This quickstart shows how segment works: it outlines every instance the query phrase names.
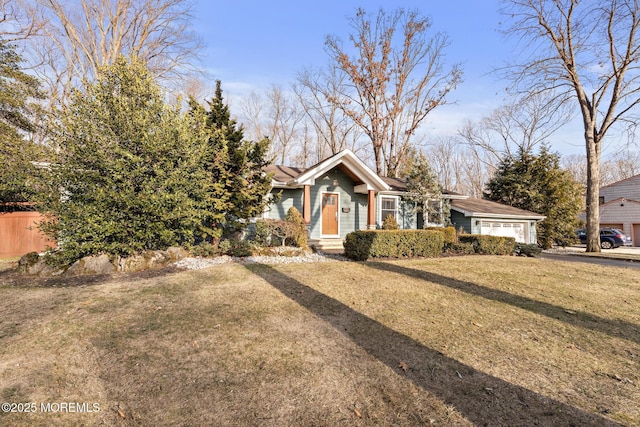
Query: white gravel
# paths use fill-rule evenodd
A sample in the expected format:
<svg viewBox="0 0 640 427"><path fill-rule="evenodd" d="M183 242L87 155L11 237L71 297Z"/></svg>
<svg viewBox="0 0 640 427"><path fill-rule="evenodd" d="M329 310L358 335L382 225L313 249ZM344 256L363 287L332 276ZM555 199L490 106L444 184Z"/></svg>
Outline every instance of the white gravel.
<svg viewBox="0 0 640 427"><path fill-rule="evenodd" d="M321 253L313 253L300 256L260 256L238 257L231 257L226 255L214 258L188 257L181 260L173 264L177 268L189 270L198 270L222 264L232 263L249 264L285 264L296 263L319 262L324 262L334 260L345 260L344 256Z"/></svg>

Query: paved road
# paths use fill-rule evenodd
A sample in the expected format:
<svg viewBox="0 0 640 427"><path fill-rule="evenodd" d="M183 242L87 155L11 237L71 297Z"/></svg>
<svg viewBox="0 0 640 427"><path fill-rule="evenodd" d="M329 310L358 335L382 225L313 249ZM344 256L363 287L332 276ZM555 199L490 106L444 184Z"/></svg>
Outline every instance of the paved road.
<svg viewBox="0 0 640 427"><path fill-rule="evenodd" d="M635 269L640 269L640 262L638 261L619 260L619 259L602 258L565 254L559 254L543 253L540 257L547 259L557 260L571 262L580 262L594 264L617 267L623 267Z"/></svg>

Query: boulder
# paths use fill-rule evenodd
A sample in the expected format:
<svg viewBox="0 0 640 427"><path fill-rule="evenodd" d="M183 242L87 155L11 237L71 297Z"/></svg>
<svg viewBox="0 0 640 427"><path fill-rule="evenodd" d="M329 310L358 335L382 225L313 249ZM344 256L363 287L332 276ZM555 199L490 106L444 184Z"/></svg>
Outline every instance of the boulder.
<svg viewBox="0 0 640 427"><path fill-rule="evenodd" d="M164 251L148 251L125 258L103 254L85 257L77 261L65 270L47 264L44 257L34 252L25 255L19 260L18 267L19 271L26 274L41 276L55 276L59 275L70 276L105 274L110 274L118 271L127 272L135 272L166 267L188 256L188 252L184 248L178 247L171 247Z"/></svg>
<svg viewBox="0 0 640 427"><path fill-rule="evenodd" d="M134 255L130 257L120 259L118 265L118 271L131 272L135 272L166 267L175 262L186 257L188 254L183 248L173 247L165 251L153 251L149 250L138 255Z"/></svg>
<svg viewBox="0 0 640 427"><path fill-rule="evenodd" d="M190 255L189 254L184 248L180 247L169 247L166 251L168 254L172 263L180 260L185 258Z"/></svg>
<svg viewBox="0 0 640 427"><path fill-rule="evenodd" d="M65 272L63 276L71 276L95 274L109 274L116 271L116 266L112 261L111 257L105 254L85 257L73 263Z"/></svg>
<svg viewBox="0 0 640 427"><path fill-rule="evenodd" d="M26 274L44 277L45 276L57 276L62 274L65 271L59 268L49 265L44 257L35 252L31 252L21 257L18 263L18 271Z"/></svg>

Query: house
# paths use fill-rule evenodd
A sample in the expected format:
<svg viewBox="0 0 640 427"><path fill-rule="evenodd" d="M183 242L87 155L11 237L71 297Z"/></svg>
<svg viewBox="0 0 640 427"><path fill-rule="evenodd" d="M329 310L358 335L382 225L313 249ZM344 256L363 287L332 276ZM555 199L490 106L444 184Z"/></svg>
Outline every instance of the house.
<svg viewBox="0 0 640 427"><path fill-rule="evenodd" d="M609 227L619 229L632 238L633 246L640 247L640 174L622 180L600 188L599 199L600 227L603 228ZM584 211L580 216L581 220L586 220L586 213Z"/></svg>
<svg viewBox="0 0 640 427"><path fill-rule="evenodd" d="M264 218L283 219L290 207L296 207L302 214L309 233L309 243L321 248L341 248L344 237L352 231L380 228L385 217L390 214L395 217L401 229L414 229L422 227L422 216L415 211L414 204L406 199L407 189L405 181L397 178L380 177L350 150L344 150L308 168L302 168L273 165L268 166L265 171L274 175L271 193L280 194L279 201L270 205L264 213ZM470 233L514 236L519 241L527 243L536 242L536 222L544 217L533 213L491 202L473 199L458 194L445 192L443 197L450 200L454 226Z"/></svg>

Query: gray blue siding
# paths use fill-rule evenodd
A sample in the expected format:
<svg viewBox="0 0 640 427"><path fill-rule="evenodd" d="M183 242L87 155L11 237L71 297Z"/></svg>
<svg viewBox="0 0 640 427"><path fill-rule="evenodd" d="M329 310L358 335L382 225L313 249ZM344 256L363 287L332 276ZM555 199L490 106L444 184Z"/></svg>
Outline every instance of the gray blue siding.
<svg viewBox="0 0 640 427"><path fill-rule="evenodd" d="M478 226L475 230L472 227L472 223L474 224L476 222L472 222L472 218L463 216L464 214L451 210L451 220L452 224L455 228L457 230L461 228L467 233L474 234L480 234L480 227Z"/></svg>
<svg viewBox="0 0 640 427"><path fill-rule="evenodd" d="M274 204L270 204L267 210L266 217L272 219L284 219L287 212L291 207L295 207L301 214L303 211L303 189L274 189L272 193L281 195L280 203Z"/></svg>
<svg viewBox="0 0 640 427"><path fill-rule="evenodd" d="M339 168L334 168L322 176L316 179L315 185L311 187L310 192L311 204L310 202L311 214L310 237L314 239L321 238L322 234L322 193L338 193L339 236L343 238L350 232L356 230L363 230L367 228L367 208L368 198L366 194L355 193L353 181ZM271 192L276 194L281 192L281 199L279 203L270 205L266 217L273 219L284 219L286 213L290 207L295 206L302 214L303 210L303 201L304 189L275 189ZM338 180L338 186L333 186L334 180Z"/></svg>

